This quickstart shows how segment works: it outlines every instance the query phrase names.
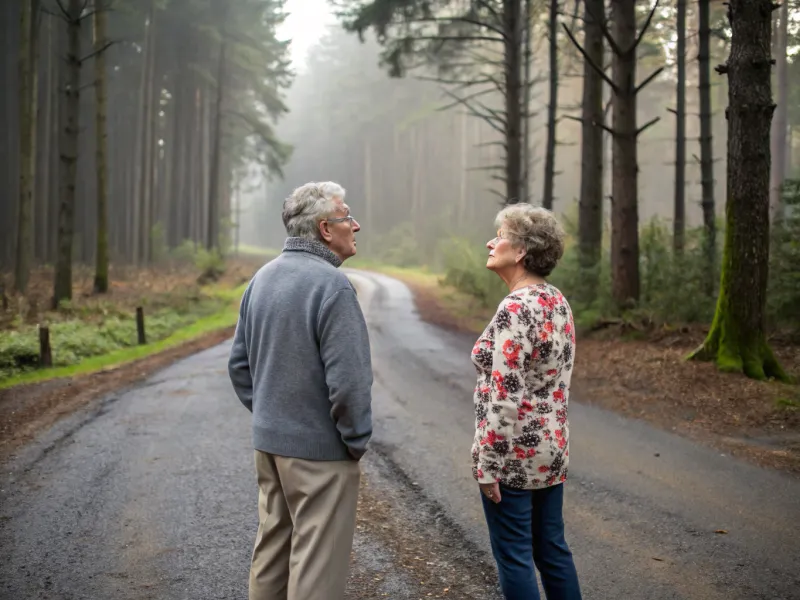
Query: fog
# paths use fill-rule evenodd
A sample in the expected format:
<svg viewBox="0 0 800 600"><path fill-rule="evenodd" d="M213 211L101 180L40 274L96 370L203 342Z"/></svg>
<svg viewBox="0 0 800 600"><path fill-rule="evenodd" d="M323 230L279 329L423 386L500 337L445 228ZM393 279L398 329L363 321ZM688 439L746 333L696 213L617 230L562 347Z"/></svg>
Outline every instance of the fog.
<svg viewBox="0 0 800 600"><path fill-rule="evenodd" d="M241 242L256 246L279 247L285 235L280 218L280 205L295 187L309 181L334 180L347 188L347 201L362 226L362 247L367 255L376 244L392 242L411 235L424 252L434 250L439 240L453 234L484 239L493 229L493 216L501 205L503 150L499 144L503 137L482 120L455 106L445 90L453 88L425 79L437 76L432 70L418 69L403 78L390 78L380 64L380 47L369 33L364 42L334 25L309 52L306 67L299 73L287 96L289 111L277 128L277 135L295 148L283 176L242 191ZM667 109L674 106L675 80L666 48L662 56L642 56L640 70L647 73L653 65L667 64L667 69L639 96L638 115L640 124L660 116L659 122L639 137L639 213L642 223L654 218L671 219L673 203L675 118ZM580 56L565 38L561 47L554 210L575 221L580 182L580 123L569 118L580 116L582 85ZM534 40L532 69L537 80L531 93L530 202L542 202L548 76L546 39ZM697 73L695 61L687 61L687 225L701 225ZM722 107L728 100L723 78L715 77L712 95L717 213L724 212L724 197L726 129ZM609 207L611 156L611 137L606 133L605 212ZM690 55L694 44L697 36L689 37Z"/></svg>

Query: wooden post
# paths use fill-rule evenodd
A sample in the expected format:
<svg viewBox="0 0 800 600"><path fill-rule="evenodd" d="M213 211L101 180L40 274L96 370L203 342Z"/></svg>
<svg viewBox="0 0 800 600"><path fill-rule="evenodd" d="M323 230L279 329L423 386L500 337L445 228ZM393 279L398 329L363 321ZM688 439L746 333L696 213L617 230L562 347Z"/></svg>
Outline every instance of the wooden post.
<svg viewBox="0 0 800 600"><path fill-rule="evenodd" d="M50 343L49 327L40 325L39 330L40 352L40 368L47 368L52 367L52 355Z"/></svg>
<svg viewBox="0 0 800 600"><path fill-rule="evenodd" d="M142 307L137 307L136 312L136 320L138 340L138 344L142 345L146 344L146 339L144 321L144 315Z"/></svg>

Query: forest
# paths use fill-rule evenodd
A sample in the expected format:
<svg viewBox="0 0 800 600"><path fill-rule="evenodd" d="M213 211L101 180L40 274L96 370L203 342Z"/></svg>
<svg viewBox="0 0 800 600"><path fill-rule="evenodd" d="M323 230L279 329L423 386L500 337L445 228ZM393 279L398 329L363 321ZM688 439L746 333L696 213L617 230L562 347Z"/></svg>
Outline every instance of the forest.
<svg viewBox="0 0 800 600"><path fill-rule="evenodd" d="M493 236L493 216L504 204L529 201L558 213L568 232L567 252L552 278L570 300L581 333L609 355L609 344L626 343L623 360L670 337L670 368L699 377L693 360L755 379L793 383L800 367L800 115L800 4L795 0L649 0L331 0L332 23L299 65L290 60L291 41L278 34L288 9L282 0L7 0L0 9L5 55L0 63L2 139L0 146L0 264L3 304L0 334L0 381L16 382L41 368L41 325L51 327L56 367L137 344L134 311L143 306L159 340L202 318L230 325L231 305L249 273L283 245L280 205L296 186L311 180L336 180L348 190L347 201L361 225L359 253L351 266L391 272L416 289L419 302L439 302L461 326L491 313L504 292L498 279L485 269L485 241ZM783 423L796 420L800 394L793 385L771 393Z"/></svg>

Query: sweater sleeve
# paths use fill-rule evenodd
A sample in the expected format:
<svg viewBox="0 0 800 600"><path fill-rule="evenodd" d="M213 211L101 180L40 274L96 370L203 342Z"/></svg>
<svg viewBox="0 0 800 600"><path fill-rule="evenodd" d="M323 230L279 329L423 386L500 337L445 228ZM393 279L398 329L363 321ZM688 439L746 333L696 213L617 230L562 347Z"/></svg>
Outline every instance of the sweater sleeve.
<svg viewBox="0 0 800 600"><path fill-rule="evenodd" d="M502 479L506 457L512 452L514 425L518 419L522 406L526 377L534 344L529 338L530 323L524 323L519 314L525 309L517 299L509 298L500 307L495 317L495 335L492 359L492 369L486 425L483 436L480 440L477 470L479 483L493 483Z"/></svg>
<svg viewBox="0 0 800 600"><path fill-rule="evenodd" d="M371 388L373 381L369 339L366 323L354 290L348 287L337 292L324 303L319 315L320 353L324 367L331 405L331 416L351 457L357 461L363 456L372 433Z"/></svg>
<svg viewBox="0 0 800 600"><path fill-rule="evenodd" d="M253 384L245 335L248 299L250 294L249 285L242 298L239 315L228 363L228 372L236 394L245 407L252 412Z"/></svg>

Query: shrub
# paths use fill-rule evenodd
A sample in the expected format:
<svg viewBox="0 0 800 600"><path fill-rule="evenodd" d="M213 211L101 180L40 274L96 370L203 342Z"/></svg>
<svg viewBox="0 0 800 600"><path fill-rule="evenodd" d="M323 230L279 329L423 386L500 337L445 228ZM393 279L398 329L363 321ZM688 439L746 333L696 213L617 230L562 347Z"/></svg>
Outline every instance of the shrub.
<svg viewBox="0 0 800 600"><path fill-rule="evenodd" d="M771 239L771 248L768 297L768 320L773 327L787 330L795 339L800 338L800 264L800 180L795 180L784 183L784 202L785 210L783 218L775 222Z"/></svg>

